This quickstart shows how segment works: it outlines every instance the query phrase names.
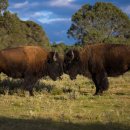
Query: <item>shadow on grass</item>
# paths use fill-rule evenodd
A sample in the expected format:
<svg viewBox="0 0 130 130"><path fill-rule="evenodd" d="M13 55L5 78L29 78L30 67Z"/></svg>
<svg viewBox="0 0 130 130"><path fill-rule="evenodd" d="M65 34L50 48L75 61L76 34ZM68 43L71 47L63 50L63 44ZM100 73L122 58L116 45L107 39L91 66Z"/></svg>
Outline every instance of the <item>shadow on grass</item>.
<svg viewBox="0 0 130 130"><path fill-rule="evenodd" d="M122 95L120 96L125 95L127 94L120 92L114 93L117 95Z"/></svg>
<svg viewBox="0 0 130 130"><path fill-rule="evenodd" d="M126 126L121 124L115 123L110 123L104 124L100 123L78 124L71 123L59 122L54 121L50 119L16 119L12 118L0 117L0 130L130 130L130 125L128 126Z"/></svg>
<svg viewBox="0 0 130 130"><path fill-rule="evenodd" d="M0 82L0 94L6 94L7 93L11 95L15 93L19 93L19 90L21 90L22 92L23 88L23 80L15 80L7 78L8 79L5 79L1 81ZM36 92L40 92L45 91L49 93L53 90L54 86L50 85L47 85L43 83L41 83L38 81L35 86L34 89Z"/></svg>
<svg viewBox="0 0 130 130"><path fill-rule="evenodd" d="M118 92L114 94L117 94L115 95L122 96L130 96L130 94L121 92Z"/></svg>

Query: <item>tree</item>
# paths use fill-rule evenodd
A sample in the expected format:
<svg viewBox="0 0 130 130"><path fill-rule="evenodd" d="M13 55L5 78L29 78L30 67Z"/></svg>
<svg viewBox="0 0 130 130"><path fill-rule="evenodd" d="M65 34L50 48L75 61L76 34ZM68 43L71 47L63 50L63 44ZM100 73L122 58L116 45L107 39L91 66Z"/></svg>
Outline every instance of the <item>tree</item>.
<svg viewBox="0 0 130 130"><path fill-rule="evenodd" d="M0 0L0 14L1 16L3 12L5 12L8 6L8 0Z"/></svg>
<svg viewBox="0 0 130 130"><path fill-rule="evenodd" d="M72 24L67 33L68 33L68 36L77 39L78 43L82 44L93 43L119 43L127 40L127 38L125 37L130 30L130 20L128 16L115 6L111 3L98 2L93 5L94 6L87 4L82 6L72 17Z"/></svg>
<svg viewBox="0 0 130 130"><path fill-rule="evenodd" d="M55 41L51 46L52 50L55 50L56 51L62 55L64 55L64 51L65 53L71 46L66 45L65 43L61 43L57 44Z"/></svg>
<svg viewBox="0 0 130 130"><path fill-rule="evenodd" d="M5 11L3 15L4 16L0 16L0 49L3 49L9 47L13 47L25 45L39 45L44 47L48 49L51 49L51 45L50 45L48 37L47 38L45 31L42 29L43 28L34 22L32 21L21 21L17 15L18 14L13 14L8 11Z"/></svg>

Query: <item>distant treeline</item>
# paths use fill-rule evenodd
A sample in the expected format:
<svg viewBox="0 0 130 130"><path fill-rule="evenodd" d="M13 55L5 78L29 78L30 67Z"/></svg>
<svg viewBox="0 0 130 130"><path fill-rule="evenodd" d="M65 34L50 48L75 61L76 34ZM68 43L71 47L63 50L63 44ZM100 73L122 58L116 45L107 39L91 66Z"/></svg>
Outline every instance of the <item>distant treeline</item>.
<svg viewBox="0 0 130 130"><path fill-rule="evenodd" d="M26 45L39 45L43 46L47 48L51 48L50 47L49 41L44 31L41 26L32 21L21 21L16 14L13 14L8 11L7 11L3 13L4 14L0 16L0 49L6 48L8 47L12 47Z"/></svg>
<svg viewBox="0 0 130 130"><path fill-rule="evenodd" d="M104 43L125 44L129 44L130 42L130 19L126 13L125 13L120 9L111 3L102 2L98 2L93 5L87 4L83 5L72 17L71 19L72 23L68 31L68 36L76 39L79 44L83 45L87 44Z"/></svg>
<svg viewBox="0 0 130 130"><path fill-rule="evenodd" d="M20 20L17 14L13 14L7 10L8 4L8 0L0 0L0 49L11 47L26 45L40 45L50 50L55 50L59 52L60 53L62 53L68 50L69 48L74 47L79 48L87 44L91 44L102 43L106 44L110 43L119 44L119 43L124 44L130 44L130 18L121 10L115 6L111 3L98 2L93 5L87 4L83 5L73 16L72 14L72 23L70 27L67 32L68 36L73 38L78 41L71 46L69 46L64 43L60 43L58 44L54 42L53 44L50 44L49 40L44 30L41 26L36 23L32 21L24 21Z"/></svg>
<svg viewBox="0 0 130 130"><path fill-rule="evenodd" d="M25 45L39 45L44 47L50 50L54 50L59 52L62 53L71 47L72 46L68 46L64 43L60 43L58 44L56 43L50 44L48 37L47 37L45 32L42 27L35 23L36 22L30 21L24 21L20 20L16 14L12 14L11 12L7 11L5 11L0 17L0 49L8 48L13 47Z"/></svg>

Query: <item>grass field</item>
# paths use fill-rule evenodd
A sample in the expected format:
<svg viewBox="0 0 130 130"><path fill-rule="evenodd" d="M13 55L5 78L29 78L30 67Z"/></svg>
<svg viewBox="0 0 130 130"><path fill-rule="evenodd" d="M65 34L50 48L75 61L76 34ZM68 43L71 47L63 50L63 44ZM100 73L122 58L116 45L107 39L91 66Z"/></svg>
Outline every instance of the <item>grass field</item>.
<svg viewBox="0 0 130 130"><path fill-rule="evenodd" d="M1 94L0 97L0 130L130 130L130 73L128 73L123 76L116 78L109 78L110 86L109 90L105 92L103 96L93 96L95 89L94 85L92 81L80 76L74 81L72 81L65 75L63 76L63 80L53 81L49 79L42 80L36 85L35 92L35 96L30 98L27 91L23 97L21 90L19 89L20 81L4 80L6 78L2 76L2 81L4 84L4 89L1 84L1 91L5 91L5 95ZM9 88L14 88L14 90L9 90ZM10 93L11 95L7 94ZM16 86L16 88L13 87Z"/></svg>

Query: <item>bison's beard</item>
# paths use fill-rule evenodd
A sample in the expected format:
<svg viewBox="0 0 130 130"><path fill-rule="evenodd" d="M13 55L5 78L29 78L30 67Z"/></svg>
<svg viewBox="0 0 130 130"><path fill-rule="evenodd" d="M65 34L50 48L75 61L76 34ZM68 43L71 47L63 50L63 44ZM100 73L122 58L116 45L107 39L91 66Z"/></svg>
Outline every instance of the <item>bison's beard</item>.
<svg viewBox="0 0 130 130"><path fill-rule="evenodd" d="M54 74L49 75L49 77L54 81L56 81L58 79L62 80L62 78L59 74L58 76Z"/></svg>
<svg viewBox="0 0 130 130"><path fill-rule="evenodd" d="M71 80L75 80L77 76L77 73L73 72L74 73L68 73L69 76Z"/></svg>
<svg viewBox="0 0 130 130"><path fill-rule="evenodd" d="M56 77L50 76L50 78L54 81L58 80L57 79Z"/></svg>
<svg viewBox="0 0 130 130"><path fill-rule="evenodd" d="M71 80L75 80L76 78L76 76L69 76Z"/></svg>

